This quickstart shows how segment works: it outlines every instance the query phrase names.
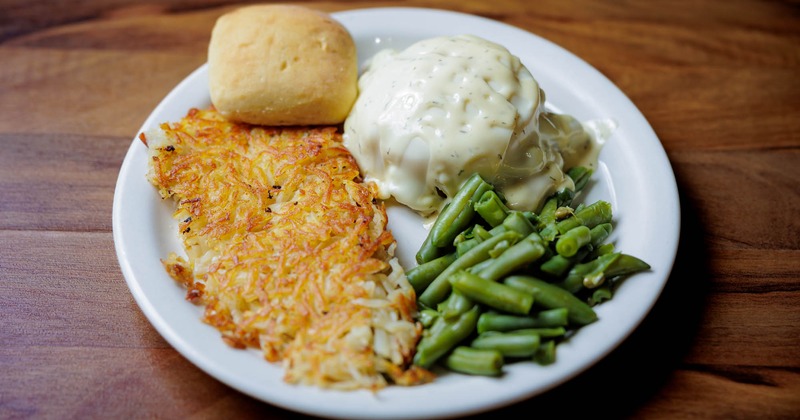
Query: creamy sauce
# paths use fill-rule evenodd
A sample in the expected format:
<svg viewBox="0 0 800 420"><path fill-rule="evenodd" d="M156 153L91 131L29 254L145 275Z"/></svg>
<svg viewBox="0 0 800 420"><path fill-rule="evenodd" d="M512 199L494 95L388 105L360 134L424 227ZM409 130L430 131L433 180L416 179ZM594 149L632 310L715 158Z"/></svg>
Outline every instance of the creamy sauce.
<svg viewBox="0 0 800 420"><path fill-rule="evenodd" d="M356 158L366 179L379 185L379 198L392 198L422 214L435 214L473 172L477 172L504 193L510 207L516 209L537 209L548 195L560 189L574 187L564 170L577 165L595 167L603 138L614 128L612 123L597 121L594 125L584 124L570 116L546 111L544 93L526 67L504 47L471 35L430 38L401 51L382 50L373 57L359 80L359 95L345 123L344 144Z"/></svg>

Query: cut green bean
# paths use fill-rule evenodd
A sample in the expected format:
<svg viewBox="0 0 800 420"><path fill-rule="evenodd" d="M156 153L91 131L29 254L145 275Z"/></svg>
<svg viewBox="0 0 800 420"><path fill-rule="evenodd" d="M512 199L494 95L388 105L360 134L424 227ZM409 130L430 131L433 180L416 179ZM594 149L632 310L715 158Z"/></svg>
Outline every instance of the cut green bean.
<svg viewBox="0 0 800 420"><path fill-rule="evenodd" d="M479 224L475 224L472 229L473 235L473 237L478 239L482 242L484 240L488 239L493 236L490 232L486 230L483 226Z"/></svg>
<svg viewBox="0 0 800 420"><path fill-rule="evenodd" d="M612 211L610 203L601 199L591 204L576 210L573 216L555 223L559 233L563 234L576 227L582 225L592 228L602 223L610 223L612 219Z"/></svg>
<svg viewBox="0 0 800 420"><path fill-rule="evenodd" d="M545 254L545 248L542 243L541 239L537 233L532 233L507 249L500 255L491 259L491 263L476 274L483 278L492 281L496 281L508 274L518 269L534 262L540 258Z"/></svg>
<svg viewBox="0 0 800 420"><path fill-rule="evenodd" d="M523 236L527 236L535 231L535 227L527 217L525 217L523 213L518 211L511 211L502 223L506 230L514 231Z"/></svg>
<svg viewBox="0 0 800 420"><path fill-rule="evenodd" d="M425 329L431 327L436 318L440 315L438 312L432 309L425 308L420 311L419 318L420 323L422 324Z"/></svg>
<svg viewBox="0 0 800 420"><path fill-rule="evenodd" d="M599 247L610 235L612 231L612 227L611 223L605 222L607 223L601 223L591 228L590 232L591 236L591 243L593 247Z"/></svg>
<svg viewBox="0 0 800 420"><path fill-rule="evenodd" d="M514 275L504 279L503 283L509 286L514 287L532 294L537 305L542 307L551 309L556 308L567 308L570 322L577 325L586 325L597 320L597 316L594 310L586 303L567 290L532 276Z"/></svg>
<svg viewBox="0 0 800 420"><path fill-rule="evenodd" d="M539 347L537 351L533 357L533 361L541 365L549 365L555 362L556 358L556 344L555 340L548 340L541 342Z"/></svg>
<svg viewBox="0 0 800 420"><path fill-rule="evenodd" d="M585 225L581 225L569 230L561 235L556 242L556 250L558 254L567 257L574 256L580 248L590 243L592 238L591 233L591 229Z"/></svg>
<svg viewBox="0 0 800 420"><path fill-rule="evenodd" d="M451 289L451 285L448 279L455 272L466 269L489 258L489 251L501 242L506 241L515 242L522 238L518 233L511 231L507 232L503 232L479 244L465 253L448 266L440 275L436 277L424 291L424 292L418 295L418 302L426 307L433 308L440 302L446 298Z"/></svg>
<svg viewBox="0 0 800 420"><path fill-rule="evenodd" d="M556 308L541 311L534 315L524 316L512 315L490 311L484 312L480 315L477 326L477 331L479 334L489 331L498 331L502 332L530 328L539 328L566 327L568 324L568 310L565 308Z"/></svg>
<svg viewBox="0 0 800 420"><path fill-rule="evenodd" d="M528 219L532 224L534 226L536 226L538 222L538 216L532 211L521 211L522 215Z"/></svg>
<svg viewBox="0 0 800 420"><path fill-rule="evenodd" d="M486 350L468 347L469 346L458 346L445 358L445 365L451 370L457 372L471 375L492 376L499 376L502 372L504 361L502 354L495 350Z"/></svg>
<svg viewBox="0 0 800 420"><path fill-rule="evenodd" d="M440 274L451 264L456 260L457 256L455 253L450 253L417 266L411 269L406 272L407 278L417 294L418 295Z"/></svg>
<svg viewBox="0 0 800 420"><path fill-rule="evenodd" d="M576 264L585 258L589 253L589 248L584 248L579 250L576 254L570 257L565 257L559 254L552 255L552 256L540 265L539 269L543 272L548 274L557 279L563 278L566 273Z"/></svg>
<svg viewBox="0 0 800 420"><path fill-rule="evenodd" d="M539 311L539 312L531 315L530 317L533 321L530 325L523 328L563 327L568 326L568 308L554 308Z"/></svg>
<svg viewBox="0 0 800 420"><path fill-rule="evenodd" d="M543 239L544 241L548 242L553 242L558 235L559 234L558 229L556 223L551 223L544 228L540 230L539 234Z"/></svg>
<svg viewBox="0 0 800 420"><path fill-rule="evenodd" d="M510 241L506 240L502 241L490 250L488 252L490 258L493 259L504 253L507 249L514 244Z"/></svg>
<svg viewBox="0 0 800 420"><path fill-rule="evenodd" d="M473 238L467 239L460 242L456 243L456 255L459 257L463 255L468 251L473 248L481 242L481 239L474 237Z"/></svg>
<svg viewBox="0 0 800 420"><path fill-rule="evenodd" d="M549 225L554 224L559 218L557 213L559 209L563 208L570 205L575 196L575 192L573 190L565 188L553 194L546 200L539 213L538 218L538 223L537 227L541 230L545 229Z"/></svg>
<svg viewBox="0 0 800 420"><path fill-rule="evenodd" d="M519 330L507 332L498 332L494 331L482 333L469 344L473 348L488 350L494 350L499 351L504 357L531 357L537 352L542 337L533 330Z"/></svg>
<svg viewBox="0 0 800 420"><path fill-rule="evenodd" d="M611 254L607 254L585 263L576 264L567 275L565 279L556 285L571 293L578 293L583 287L593 288L602 284L606 277L605 271L618 259L621 254L617 252Z"/></svg>
<svg viewBox="0 0 800 420"><path fill-rule="evenodd" d="M465 271L460 271L453 274L450 279L453 289L461 293L465 296L477 302L498 310L516 314L528 314L534 301L533 294L499 283L485 279Z"/></svg>
<svg viewBox="0 0 800 420"><path fill-rule="evenodd" d="M587 261L595 259L603 255L611 254L611 253L615 252L615 247L613 243L605 243L593 249L586 257Z"/></svg>
<svg viewBox="0 0 800 420"><path fill-rule="evenodd" d="M473 307L475 302L457 290L452 290L448 297L437 305L437 310L440 315L448 319L459 316Z"/></svg>
<svg viewBox="0 0 800 420"><path fill-rule="evenodd" d="M548 225L555 223L556 220L555 215L556 210L559 206L558 204L558 200L554 195L546 200L543 206L538 215L538 229L540 230L544 229Z"/></svg>
<svg viewBox="0 0 800 420"><path fill-rule="evenodd" d="M575 191L579 192L583 190L590 179L594 171L590 168L585 167L581 166L577 166L572 168L567 171L567 175L572 179L575 187Z"/></svg>
<svg viewBox="0 0 800 420"><path fill-rule="evenodd" d="M494 227L500 225L507 216L510 210L502 201L498 195L494 190L490 190L483 193L483 194L474 207L477 214L491 226Z"/></svg>
<svg viewBox="0 0 800 420"><path fill-rule="evenodd" d="M565 188L558 191L553 195L557 200L557 207L571 206L573 200L575 196L575 191L569 188Z"/></svg>
<svg viewBox="0 0 800 420"><path fill-rule="evenodd" d="M647 270L651 268L649 264L638 258L627 254L620 254L618 258L613 261L605 270L605 275L609 278L631 274Z"/></svg>
<svg viewBox="0 0 800 420"><path fill-rule="evenodd" d="M475 214L474 204L484 192L492 189L491 185L485 182L479 174L474 173L462 186L453 197L450 205L439 214L430 231L432 245L440 248L452 245L453 241L457 235L471 223Z"/></svg>
<svg viewBox="0 0 800 420"><path fill-rule="evenodd" d="M422 264L430 261L442 255L443 249L438 248L432 244L431 239L429 234L424 241L421 247L418 251L415 257L418 264Z"/></svg>
<svg viewBox="0 0 800 420"><path fill-rule="evenodd" d="M427 335L424 335L418 344L416 352L413 359L413 363L418 366L425 368L430 368L434 363L468 337L475 331L480 309L477 304L471 309L455 318L449 319L442 317L436 318Z"/></svg>
<svg viewBox="0 0 800 420"><path fill-rule="evenodd" d="M607 284L605 284L593 290L591 295L588 300L588 303L591 307L601 303L611 299L612 295L611 287Z"/></svg>
<svg viewBox="0 0 800 420"><path fill-rule="evenodd" d="M507 227L502 224L501 224L497 226L496 226L489 230L489 233L493 236L506 231L509 230Z"/></svg>
<svg viewBox="0 0 800 420"><path fill-rule="evenodd" d="M470 273L476 274L478 273L485 268L493 263L493 259L489 257L489 259L483 261L467 269Z"/></svg>
<svg viewBox="0 0 800 420"><path fill-rule="evenodd" d="M550 338L563 337L566 333L566 327L550 327L548 328L530 328L518 330L516 331L525 331L536 334L543 338Z"/></svg>

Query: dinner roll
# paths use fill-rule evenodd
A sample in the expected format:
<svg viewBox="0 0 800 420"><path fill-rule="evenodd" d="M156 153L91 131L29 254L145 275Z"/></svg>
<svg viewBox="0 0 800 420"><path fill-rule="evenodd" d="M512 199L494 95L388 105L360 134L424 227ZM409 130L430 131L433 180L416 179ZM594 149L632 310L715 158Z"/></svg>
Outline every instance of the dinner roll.
<svg viewBox="0 0 800 420"><path fill-rule="evenodd" d="M212 32L208 50L209 89L212 103L219 112L231 120L261 125L329 125L343 123L356 98L358 71L356 46L348 30L328 14L301 6L269 4L243 7L223 15L217 20Z"/></svg>

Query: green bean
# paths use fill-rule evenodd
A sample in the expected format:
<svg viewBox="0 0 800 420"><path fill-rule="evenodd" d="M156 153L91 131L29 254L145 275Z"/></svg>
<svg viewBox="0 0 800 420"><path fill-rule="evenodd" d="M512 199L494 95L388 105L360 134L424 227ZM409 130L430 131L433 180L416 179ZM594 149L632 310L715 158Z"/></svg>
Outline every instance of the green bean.
<svg viewBox="0 0 800 420"><path fill-rule="evenodd" d="M578 192L584 189L589 180L590 180L593 173L593 169L581 166L577 166L572 168L567 171L567 175L572 179L575 187L575 191Z"/></svg>
<svg viewBox="0 0 800 420"><path fill-rule="evenodd" d="M489 258L489 259L483 261L472 266L467 269L470 273L476 274L478 273L485 268L493 263L493 258Z"/></svg>
<svg viewBox="0 0 800 420"><path fill-rule="evenodd" d="M429 328L440 314L436 311L432 309L425 308L420 311L419 318L420 323L422 324L424 328Z"/></svg>
<svg viewBox="0 0 800 420"><path fill-rule="evenodd" d="M510 210L501 200L497 193L493 190L485 191L475 205L474 208L478 215L491 226L494 227L501 224L508 214Z"/></svg>
<svg viewBox="0 0 800 420"><path fill-rule="evenodd" d="M429 234L424 241L421 247L418 251L415 257L418 264L422 264L430 261L438 257L442 254L442 249L438 248L432 244L431 239Z"/></svg>
<svg viewBox="0 0 800 420"><path fill-rule="evenodd" d="M531 222L534 227L538 224L538 216L532 211L522 211L521 214Z"/></svg>
<svg viewBox="0 0 800 420"><path fill-rule="evenodd" d="M492 281L496 281L508 274L541 258L545 253L545 249L538 234L534 232L507 249L500 255L491 259L491 263L476 274L483 278Z"/></svg>
<svg viewBox="0 0 800 420"><path fill-rule="evenodd" d="M573 216L560 221L556 225L559 233L563 234L575 227L582 225L592 228L602 223L610 223L612 218L612 211L610 203L601 199L591 204L582 208L576 209Z"/></svg>
<svg viewBox="0 0 800 420"><path fill-rule="evenodd" d="M591 228L590 232L591 236L591 243L593 247L598 247L609 237L611 233L613 228L611 224L607 222L605 223L601 223Z"/></svg>
<svg viewBox="0 0 800 420"><path fill-rule="evenodd" d="M493 236L490 232L486 230L486 228L479 224L475 224L472 229L473 235L473 237L479 239L482 243L482 241L490 238Z"/></svg>
<svg viewBox="0 0 800 420"><path fill-rule="evenodd" d="M494 236L498 234L509 230L507 227L502 224L501 224L497 226L496 226L489 230L489 233Z"/></svg>
<svg viewBox="0 0 800 420"><path fill-rule="evenodd" d="M533 321L530 325L524 328L558 327L566 327L568 324L568 308L554 308L550 309L542 310L530 316Z"/></svg>
<svg viewBox="0 0 800 420"><path fill-rule="evenodd" d="M500 352L503 357L532 357L536 352L540 344L541 337L533 330L517 330L519 331L501 332L493 331L481 334L470 343L470 347L485 350L495 350Z"/></svg>
<svg viewBox="0 0 800 420"><path fill-rule="evenodd" d="M546 200L542 208L539 212L538 217L538 229L541 230L547 226L555 222L555 210L559 207L558 200L556 196L552 196Z"/></svg>
<svg viewBox="0 0 800 420"><path fill-rule="evenodd" d="M455 261L457 257L456 253L450 253L417 266L411 269L406 272L407 279L414 289L417 294L422 293L435 278L451 264Z"/></svg>
<svg viewBox="0 0 800 420"><path fill-rule="evenodd" d="M452 290L448 297L437 305L437 310L440 315L448 319L458 316L469 310L474 306L475 302L457 290Z"/></svg>
<svg viewBox="0 0 800 420"><path fill-rule="evenodd" d="M557 212L559 209L570 205L575 196L575 191L565 188L550 196L546 201L539 213L538 218L538 228L541 230L547 226L556 222L559 218Z"/></svg>
<svg viewBox="0 0 800 420"><path fill-rule="evenodd" d="M567 257L574 256L580 248L590 243L592 238L590 228L584 225L582 225L571 229L560 236L556 243L556 250L558 254Z"/></svg>
<svg viewBox="0 0 800 420"><path fill-rule="evenodd" d="M528 314L532 306L534 300L533 295L524 291L492 281L484 279L478 276L465 271L460 271L451 276L450 281L454 290L477 302L498 310L516 314Z"/></svg>
<svg viewBox="0 0 800 420"><path fill-rule="evenodd" d="M502 332L530 328L564 327L568 325L568 310L565 308L555 308L553 309L543 310L534 315L526 316L511 315L492 311L483 312L478 319L477 330L478 334L490 331L498 331Z"/></svg>
<svg viewBox="0 0 800 420"><path fill-rule="evenodd" d="M492 188L490 184L486 183L478 173L474 173L462 186L453 197L450 205L439 214L430 230L431 240L432 244L437 247L445 247L451 245L456 236L471 223L475 214L474 204L484 192Z"/></svg>
<svg viewBox="0 0 800 420"><path fill-rule="evenodd" d="M502 354L495 350L486 350L468 347L469 346L457 346L445 359L445 364L450 370L461 373L473 375L490 376L499 376L502 372L502 368L504 361Z"/></svg>
<svg viewBox="0 0 800 420"><path fill-rule="evenodd" d="M535 232L535 227L527 217L522 212L516 211L511 211L502 223L506 230L516 231L523 236L527 236L531 233Z"/></svg>
<svg viewBox="0 0 800 420"><path fill-rule="evenodd" d="M423 336L419 342L413 360L414 364L424 368L428 368L433 365L436 361L458 345L462 341L475 331L480 309L477 304L471 309L455 318L449 319L442 317L438 317L428 331L429 334Z"/></svg>
<svg viewBox="0 0 800 420"><path fill-rule="evenodd" d="M503 253L510 247L513 245L511 241L505 240L499 243L493 248L488 252L490 258L492 259L496 258Z"/></svg>
<svg viewBox="0 0 800 420"><path fill-rule="evenodd" d="M610 286L607 284L605 284L593 290L592 295L588 298L588 303L590 306L594 306L608 300L612 299L612 292Z"/></svg>
<svg viewBox="0 0 800 420"><path fill-rule="evenodd" d="M539 266L539 269L543 272L549 274L555 278L561 278L576 264L585 258L589 253L589 248L584 248L579 250L576 254L570 257L565 257L557 253L553 255Z"/></svg>
<svg viewBox="0 0 800 420"><path fill-rule="evenodd" d="M607 254L585 263L576 264L567 275L565 279L556 285L572 293L576 293L584 287L593 288L602 284L606 277L605 272L619 257L621 253L615 252L616 253Z"/></svg>
<svg viewBox="0 0 800 420"><path fill-rule="evenodd" d="M566 327L550 327L548 328L529 328L517 330L518 331L524 331L536 334L543 338L550 338L561 337L566 334Z"/></svg>
<svg viewBox="0 0 800 420"><path fill-rule="evenodd" d="M503 283L509 286L514 287L532 294L537 305L548 309L559 308L567 308L570 322L577 325L585 325L593 322L597 320L597 316L593 309L587 304L568 291L555 285L531 276L517 275L513 275L504 279Z"/></svg>
<svg viewBox="0 0 800 420"><path fill-rule="evenodd" d="M541 342L539 347L537 351L533 357L533 361L541 365L549 365L555 362L556 356L556 344L555 340L548 340Z"/></svg>
<svg viewBox="0 0 800 420"><path fill-rule="evenodd" d="M557 200L557 207L561 207L570 206L575 196L575 191L571 189L565 188L555 192L554 196Z"/></svg>
<svg viewBox="0 0 800 420"><path fill-rule="evenodd" d="M549 224L539 231L540 236L542 237L545 242L551 242L555 240L559 233L557 227L556 223Z"/></svg>
<svg viewBox="0 0 800 420"><path fill-rule="evenodd" d="M437 304L446 298L451 289L448 279L455 272L466 269L476 264L489 258L489 251L498 244L506 240L515 242L521 238L518 233L509 231L510 232L503 232L479 244L457 259L451 264L438 276L433 280L423 293L418 295L418 302L424 306L432 308Z"/></svg>
<svg viewBox="0 0 800 420"><path fill-rule="evenodd" d="M617 277L618 276L627 275L650 269L650 265L638 258L627 254L620 254L618 258L613 261L605 270L605 274L607 278Z"/></svg>
<svg viewBox="0 0 800 420"><path fill-rule="evenodd" d="M454 238L453 245L457 245L462 242L473 238L474 236L472 232L473 227L469 227L461 232Z"/></svg>
<svg viewBox="0 0 800 420"><path fill-rule="evenodd" d="M606 255L615 252L615 247L613 243L605 243L595 248L585 257L587 261L595 259L603 255Z"/></svg>
<svg viewBox="0 0 800 420"><path fill-rule="evenodd" d="M449 247L441 248L435 246L432 242L432 232L429 230L423 243L415 256L417 264L422 264L432 260L446 253ZM450 205L449 201L442 208L441 212L446 212Z"/></svg>
<svg viewBox="0 0 800 420"><path fill-rule="evenodd" d="M602 243L610 234L612 227L611 223L603 223L594 227L590 230L591 238L590 247L582 248L574 255L570 257L566 257L559 254L554 255L540 265L540 269L544 272L556 278L562 278L573 266L586 258L593 259L598 255L593 256L594 247L600 247Z"/></svg>
<svg viewBox="0 0 800 420"><path fill-rule="evenodd" d="M481 239L476 237L472 237L474 238L467 239L460 242L456 243L456 255L459 257L466 253L468 251L473 248L481 242Z"/></svg>

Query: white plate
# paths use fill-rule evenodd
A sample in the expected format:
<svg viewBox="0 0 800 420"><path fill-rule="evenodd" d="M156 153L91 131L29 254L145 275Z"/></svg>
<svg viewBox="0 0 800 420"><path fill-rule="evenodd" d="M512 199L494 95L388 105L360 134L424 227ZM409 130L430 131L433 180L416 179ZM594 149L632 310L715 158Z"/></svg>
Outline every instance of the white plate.
<svg viewBox="0 0 800 420"><path fill-rule="evenodd" d="M146 180L146 147L134 139L121 168L113 202L113 233L121 269L135 299L151 323L174 348L202 370L243 393L281 407L313 415L335 418L430 418L471 414L497 408L540 394L576 376L608 354L637 327L655 303L671 272L677 248L680 220L678 195L674 175L663 147L642 114L616 86L584 61L549 41L509 25L479 17L447 11L413 8L373 8L333 14L350 30L357 43L361 63L383 47L402 48L417 40L434 36L470 33L502 44L522 60L546 92L549 106L582 119L613 117L620 125L600 154L601 166L584 200L606 199L612 203L616 225L612 237L617 249L646 260L653 269L625 280L612 300L597 307L599 321L584 328L558 347L557 363L544 367L533 364L512 364L502 378L472 377L447 372L430 384L414 387L390 387L374 394L366 391L342 392L288 385L282 381L283 369L265 362L256 350L235 350L224 344L216 330L200 321L202 309L184 301L184 292L166 273L158 260L181 248L172 214L173 202L160 200L156 190ZM210 106L206 67L201 66L168 94L146 121L141 130L183 117L190 107ZM411 212L395 206L389 209L390 227L398 240L401 260L408 269L413 265L413 256L426 235L420 219Z"/></svg>

